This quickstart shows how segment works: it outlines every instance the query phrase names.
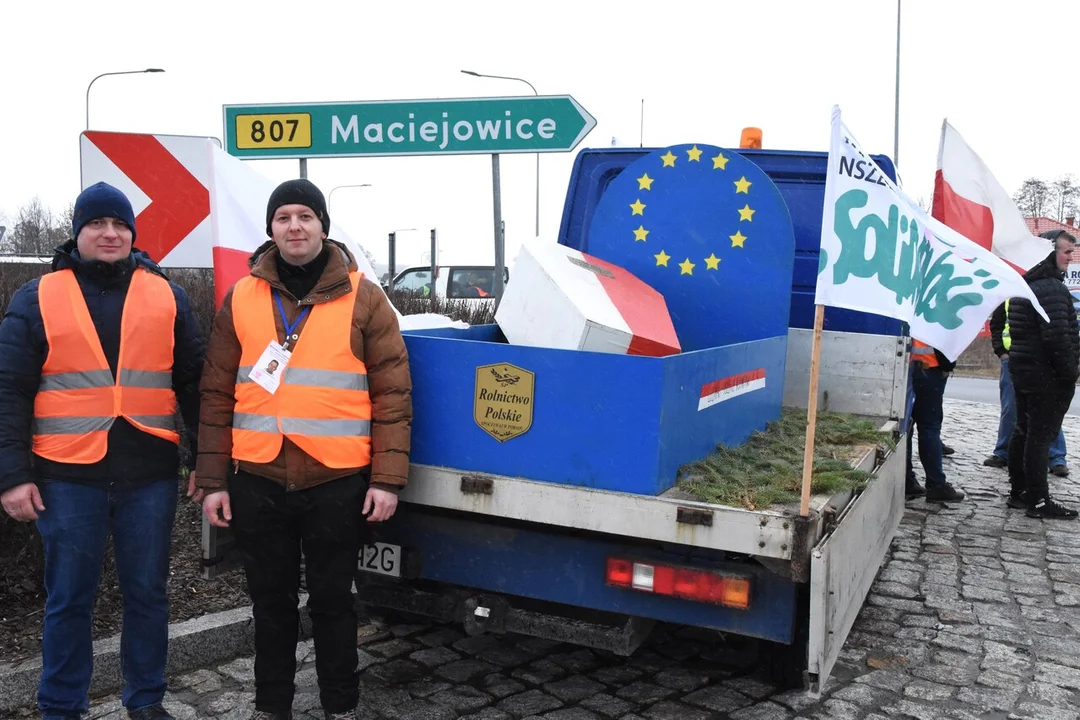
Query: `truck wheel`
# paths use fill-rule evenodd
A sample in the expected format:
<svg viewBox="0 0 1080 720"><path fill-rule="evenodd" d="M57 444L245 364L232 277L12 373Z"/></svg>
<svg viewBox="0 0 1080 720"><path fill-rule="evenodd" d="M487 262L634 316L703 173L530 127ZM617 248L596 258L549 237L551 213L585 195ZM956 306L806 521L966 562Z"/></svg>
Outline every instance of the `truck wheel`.
<svg viewBox="0 0 1080 720"><path fill-rule="evenodd" d="M794 624L793 642L789 644L772 641L760 640L758 647L758 663L760 671L766 680L784 690L797 689L804 689L808 687L806 672L808 665L808 653L809 583L804 583L797 587L797 608Z"/></svg>
<svg viewBox="0 0 1080 720"><path fill-rule="evenodd" d="M805 671L807 667L806 646L805 641L789 645L776 642L761 640L758 649L758 661L759 669L765 680L782 690L805 689L806 685Z"/></svg>

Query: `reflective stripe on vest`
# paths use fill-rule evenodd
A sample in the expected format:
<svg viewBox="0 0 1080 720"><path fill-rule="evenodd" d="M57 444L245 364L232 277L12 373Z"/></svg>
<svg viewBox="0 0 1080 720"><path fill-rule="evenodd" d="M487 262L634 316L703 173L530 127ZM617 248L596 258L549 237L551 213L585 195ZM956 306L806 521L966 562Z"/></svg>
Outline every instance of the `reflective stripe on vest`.
<svg viewBox="0 0 1080 720"><path fill-rule="evenodd" d="M89 464L102 460L108 451L108 432L117 417L122 417L140 430L178 444L175 418L176 400L172 387L172 373L176 308L174 293L166 280L139 267L132 275L123 309L117 377L115 381L73 270L61 270L42 277L37 290L48 349L34 404L33 453L58 463Z"/></svg>
<svg viewBox="0 0 1080 720"><path fill-rule="evenodd" d="M249 276L236 283L232 297L233 321L243 351L235 382L236 403L233 418L233 459L258 463L270 463L280 454L284 436L325 466L333 468L365 467L371 460L371 407L366 366L353 355L351 341L354 306L361 273L349 274L353 292L326 303L315 304L303 324L277 391L272 395L250 379L249 373L271 340L283 341L277 319L278 311L268 282Z"/></svg>
<svg viewBox="0 0 1080 720"><path fill-rule="evenodd" d="M1005 303L1005 321L1001 337L1003 346L1006 352L1010 351L1011 343L1010 327L1008 318L1009 306L1009 299L1006 299Z"/></svg>
<svg viewBox="0 0 1080 720"><path fill-rule="evenodd" d="M921 363L927 368L931 368L938 367L939 363L934 348L913 338L911 354L912 359Z"/></svg>

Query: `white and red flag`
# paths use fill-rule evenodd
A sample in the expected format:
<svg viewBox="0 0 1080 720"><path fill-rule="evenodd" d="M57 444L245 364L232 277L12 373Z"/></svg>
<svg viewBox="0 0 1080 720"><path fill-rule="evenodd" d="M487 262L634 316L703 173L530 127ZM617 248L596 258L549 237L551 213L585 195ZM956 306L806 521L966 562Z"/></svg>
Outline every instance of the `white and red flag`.
<svg viewBox="0 0 1080 720"><path fill-rule="evenodd" d="M210 167L209 180L210 231L213 247L213 262L216 303L219 308L226 293L237 281L249 273L248 260L253 252L267 240L265 217L266 203L277 184L239 159L228 154L213 142L207 140ZM395 308L401 330L446 327L467 327L464 323L431 312L404 316ZM361 248L342 227L331 220L331 230L329 237L342 243L352 252L360 272L379 286L378 278Z"/></svg>
<svg viewBox="0 0 1080 720"><path fill-rule="evenodd" d="M931 216L1012 265L1022 273L1026 271L1046 257L1051 249L1045 240L1032 235L1014 202L983 161L945 119L941 130Z"/></svg>

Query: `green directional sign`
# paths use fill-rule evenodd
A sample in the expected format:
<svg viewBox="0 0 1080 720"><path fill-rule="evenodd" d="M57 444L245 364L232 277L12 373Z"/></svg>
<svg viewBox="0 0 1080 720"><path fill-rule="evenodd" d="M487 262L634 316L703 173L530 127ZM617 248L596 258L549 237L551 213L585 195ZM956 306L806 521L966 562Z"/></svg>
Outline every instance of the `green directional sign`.
<svg viewBox="0 0 1080 720"><path fill-rule="evenodd" d="M243 158L290 158L565 152L574 149L595 125L597 121L569 95L512 97L268 105L224 105L225 148L229 154Z"/></svg>

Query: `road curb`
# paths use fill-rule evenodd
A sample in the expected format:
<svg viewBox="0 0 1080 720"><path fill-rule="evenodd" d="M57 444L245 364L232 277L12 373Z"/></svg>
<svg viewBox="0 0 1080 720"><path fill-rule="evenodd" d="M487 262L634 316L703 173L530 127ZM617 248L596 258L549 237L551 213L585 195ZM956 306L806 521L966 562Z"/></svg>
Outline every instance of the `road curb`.
<svg viewBox="0 0 1080 720"><path fill-rule="evenodd" d="M169 625L169 647L166 674L170 676L191 671L254 653L254 626L251 607L247 606ZM42 669L42 661L39 657L14 665L0 666L0 714L21 708L36 707L38 685ZM94 668L89 695L97 698L123 689L123 679L120 666L120 635L94 642ZM310 637L310 620L306 610L306 597L300 599L301 637Z"/></svg>

